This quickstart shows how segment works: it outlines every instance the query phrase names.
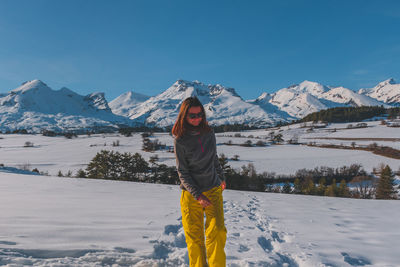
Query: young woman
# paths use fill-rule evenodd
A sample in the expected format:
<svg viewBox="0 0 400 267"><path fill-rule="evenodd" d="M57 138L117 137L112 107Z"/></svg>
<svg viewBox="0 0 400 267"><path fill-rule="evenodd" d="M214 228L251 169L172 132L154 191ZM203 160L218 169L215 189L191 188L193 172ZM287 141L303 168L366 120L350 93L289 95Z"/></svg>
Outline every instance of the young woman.
<svg viewBox="0 0 400 267"><path fill-rule="evenodd" d="M189 97L183 101L177 120L171 132L175 136L174 145L178 173L181 183L182 192L180 201L182 216L182 222L185 233L190 265L198 267L204 266L215 267L222 267L226 266L226 256L224 250L226 239L226 230L224 222L223 202L222 193L226 186L223 171L219 163L216 150L216 141L214 133L207 123L204 108L200 101L195 97ZM204 229L204 214L206 215L205 230Z"/></svg>

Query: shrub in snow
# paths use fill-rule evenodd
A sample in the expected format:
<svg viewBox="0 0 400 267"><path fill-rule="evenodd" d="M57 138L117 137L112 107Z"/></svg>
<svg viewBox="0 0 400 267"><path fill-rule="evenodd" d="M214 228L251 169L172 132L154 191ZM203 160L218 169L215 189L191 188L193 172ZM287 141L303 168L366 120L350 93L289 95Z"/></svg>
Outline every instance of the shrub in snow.
<svg viewBox="0 0 400 267"><path fill-rule="evenodd" d="M32 142L28 141L26 141L24 145L24 147L33 147L34 145Z"/></svg>
<svg viewBox="0 0 400 267"><path fill-rule="evenodd" d="M258 141L257 141L255 145L261 147L265 146L266 145L265 142L264 142L260 140Z"/></svg>
<svg viewBox="0 0 400 267"><path fill-rule="evenodd" d="M353 197L356 198L367 199L371 199L375 195L376 187L376 182L374 178L370 176L363 175L361 176L357 176L353 178L350 182L350 184L355 188L352 192Z"/></svg>
<svg viewBox="0 0 400 267"><path fill-rule="evenodd" d="M112 146L115 147L120 145L120 141L118 140L115 141L114 140Z"/></svg>
<svg viewBox="0 0 400 267"><path fill-rule="evenodd" d="M239 161L239 155L234 155L231 159L231 160L238 161Z"/></svg>
<svg viewBox="0 0 400 267"><path fill-rule="evenodd" d="M252 141L250 140L245 141L242 145L241 143L241 146L248 147L252 147Z"/></svg>

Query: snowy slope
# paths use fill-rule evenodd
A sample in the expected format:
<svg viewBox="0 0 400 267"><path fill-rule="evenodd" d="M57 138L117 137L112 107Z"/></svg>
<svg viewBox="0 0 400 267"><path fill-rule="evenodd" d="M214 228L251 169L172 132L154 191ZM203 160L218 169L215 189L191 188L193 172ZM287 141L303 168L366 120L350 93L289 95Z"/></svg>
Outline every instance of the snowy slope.
<svg viewBox="0 0 400 267"><path fill-rule="evenodd" d="M378 100L382 102L399 106L400 104L400 84L397 84L394 79L389 79L380 83L376 86L372 88L366 89L360 89L358 93L366 95L370 97Z"/></svg>
<svg viewBox="0 0 400 267"><path fill-rule="evenodd" d="M293 85L287 88L283 88L271 95L269 102L273 105L277 106L281 110L286 112L290 115L297 118L301 118L305 116L310 113L316 112L323 109L327 109L332 107L339 106L336 103L329 101L322 100L319 98L321 95L329 90L329 88L314 82L305 81L297 85Z"/></svg>
<svg viewBox="0 0 400 267"><path fill-rule="evenodd" d="M191 96L197 96L205 107L208 119L211 124L223 124L246 123L252 125L266 125L287 119L275 113L268 113L258 106L246 102L237 94L233 88L226 88L220 85L206 85L197 81L192 82L181 80L177 80L172 86L162 93L138 105L136 105L130 110L129 117L134 120L161 127L173 125L179 112L179 108L183 100Z"/></svg>
<svg viewBox="0 0 400 267"><path fill-rule="evenodd" d="M56 266L60 267L101 266L173 266L188 267L187 249L181 221L181 214L179 206L180 190L177 186L110 181L21 175L0 172L0 207L1 213L0 266ZM353 266L364 266L391 267L398 266L398 250L400 243L398 224L400 217L400 207L397 201L360 200L323 197L237 191L225 190L224 196L225 223L228 231L226 247L227 267L276 266L304 267Z"/></svg>
<svg viewBox="0 0 400 267"><path fill-rule="evenodd" d="M119 124L132 124L127 118L113 114L104 96L104 93L93 93L86 96L80 95L65 87L59 90L53 90L40 80L34 80L28 82L4 95L0 99L0 130L3 131L19 129L26 129L35 132L40 132L41 129L45 129L59 131L75 129L103 127L115 127Z"/></svg>
<svg viewBox="0 0 400 267"><path fill-rule="evenodd" d="M277 114L284 118L286 118L289 120L295 120L296 118L291 116L286 112L279 109L280 108L270 103L270 101L272 97L272 95L268 93L263 93L256 99L247 101L248 103L257 105L261 107L264 111L270 114Z"/></svg>
<svg viewBox="0 0 400 267"><path fill-rule="evenodd" d="M332 101L333 102L346 104L356 106L379 106L383 104L383 103L365 95L361 95L349 89L342 87L335 87L321 95L321 98ZM389 107L388 105L384 105L384 106Z"/></svg>
<svg viewBox="0 0 400 267"><path fill-rule="evenodd" d="M130 110L134 108L137 105L149 99L151 97L131 91L128 92L123 94L119 96L113 100L109 103L109 107L112 109L113 113L124 116L129 116Z"/></svg>

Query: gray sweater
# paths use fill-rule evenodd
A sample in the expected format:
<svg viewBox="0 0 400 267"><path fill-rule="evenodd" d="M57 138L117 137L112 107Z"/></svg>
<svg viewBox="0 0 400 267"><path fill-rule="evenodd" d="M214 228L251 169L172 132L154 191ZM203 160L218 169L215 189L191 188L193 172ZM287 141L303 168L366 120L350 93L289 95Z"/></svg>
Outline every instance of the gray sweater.
<svg viewBox="0 0 400 267"><path fill-rule="evenodd" d="M180 187L189 192L197 199L201 193L220 185L222 180L225 180L223 171L219 163L216 148L216 140L214 132L213 131L203 134L193 132L186 134L180 138L174 140L174 148L176 159L177 170L181 183Z"/></svg>

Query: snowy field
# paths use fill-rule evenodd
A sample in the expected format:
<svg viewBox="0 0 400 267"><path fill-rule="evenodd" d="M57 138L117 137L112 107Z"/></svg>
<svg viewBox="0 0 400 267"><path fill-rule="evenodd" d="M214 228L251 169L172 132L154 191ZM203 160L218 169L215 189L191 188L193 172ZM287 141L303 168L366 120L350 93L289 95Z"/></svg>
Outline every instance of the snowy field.
<svg viewBox="0 0 400 267"><path fill-rule="evenodd" d="M249 163L253 163L258 173L266 171L281 174L293 174L298 170L304 168L310 169L321 166L335 167L348 166L354 163L361 164L366 171L371 172L374 167L378 167L382 163L387 164L394 170L400 170L400 160L380 156L367 151L319 148L302 145L268 145L264 147L255 147L229 146L223 144L231 141L235 144L241 144L250 139L254 144L258 141L266 141L271 132L282 134L285 141L297 136L300 142L304 143L315 142L319 144L338 144L351 145L352 140L347 141L332 139L317 139L322 137L327 138L389 138L389 141L355 141L357 145L367 145L375 142L379 144L400 149L400 142L391 140L400 138L400 128L390 128L382 125L378 122L368 122L368 128L346 130L347 124L332 124L322 129L316 129L312 132L307 132L307 128L301 128L301 124L287 126L272 130L262 130L239 132L243 137L233 137L237 132L217 133L218 153L223 153L229 158L239 154L239 161L228 161L233 168L238 168ZM0 162L6 166L16 167L35 168L42 172L46 172L56 176L59 170L64 174L71 170L74 175L80 168L84 169L97 152L104 149L123 152L140 153L146 160L157 153L161 162L170 166L175 166L174 154L166 151L159 151L152 153L142 151L142 138L140 134L134 134L131 138L116 134L98 135L88 136L84 135L71 139L67 139L63 137L47 137L40 135L8 135L2 134L0 138ZM152 139L156 139L169 146L173 146L173 138L167 133L156 133ZM23 147L27 141L33 143L33 147ZM120 146L115 147L111 144L119 140ZM252 134L253 138L246 138ZM337 129L335 133L331 131Z"/></svg>
<svg viewBox="0 0 400 267"><path fill-rule="evenodd" d="M180 190L177 186L135 183L127 182L25 175L0 172L0 266L60 266L188 266L188 261L179 206ZM399 266L400 233L398 229L400 218L400 206L398 201L359 200L323 197L235 191L225 190L224 195L225 220L228 231L226 250L228 266L286 266L290 267L335 266Z"/></svg>

